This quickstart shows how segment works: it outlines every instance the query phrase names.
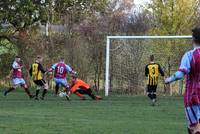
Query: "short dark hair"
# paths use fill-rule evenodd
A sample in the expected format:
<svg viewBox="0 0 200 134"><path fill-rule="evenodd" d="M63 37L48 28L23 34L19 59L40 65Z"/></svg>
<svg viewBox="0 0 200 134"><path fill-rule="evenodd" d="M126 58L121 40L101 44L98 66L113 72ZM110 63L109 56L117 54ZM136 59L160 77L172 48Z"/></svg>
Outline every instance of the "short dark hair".
<svg viewBox="0 0 200 134"><path fill-rule="evenodd" d="M61 57L60 60L63 61L64 61L64 57Z"/></svg>
<svg viewBox="0 0 200 134"><path fill-rule="evenodd" d="M192 35L193 39L196 43L200 43L200 28L198 27L194 27L196 28L192 29Z"/></svg>
<svg viewBox="0 0 200 134"><path fill-rule="evenodd" d="M21 58L18 56L18 55L14 57L16 58Z"/></svg>
<svg viewBox="0 0 200 134"><path fill-rule="evenodd" d="M37 59L41 59L42 57L39 55L37 55Z"/></svg>
<svg viewBox="0 0 200 134"><path fill-rule="evenodd" d="M150 61L154 61L154 55L150 55Z"/></svg>

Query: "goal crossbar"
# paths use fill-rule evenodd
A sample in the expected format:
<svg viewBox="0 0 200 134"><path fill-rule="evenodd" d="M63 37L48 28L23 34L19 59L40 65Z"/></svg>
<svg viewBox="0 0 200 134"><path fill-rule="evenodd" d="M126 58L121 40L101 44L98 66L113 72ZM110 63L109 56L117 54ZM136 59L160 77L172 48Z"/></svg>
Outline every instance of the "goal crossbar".
<svg viewBox="0 0 200 134"><path fill-rule="evenodd" d="M109 76L109 72L110 56L110 41L113 39L191 39L192 37L193 36L188 36L188 35L186 36L107 36L106 51L106 64L105 79L105 96L108 96L109 94L109 87L110 89L109 80L110 82Z"/></svg>

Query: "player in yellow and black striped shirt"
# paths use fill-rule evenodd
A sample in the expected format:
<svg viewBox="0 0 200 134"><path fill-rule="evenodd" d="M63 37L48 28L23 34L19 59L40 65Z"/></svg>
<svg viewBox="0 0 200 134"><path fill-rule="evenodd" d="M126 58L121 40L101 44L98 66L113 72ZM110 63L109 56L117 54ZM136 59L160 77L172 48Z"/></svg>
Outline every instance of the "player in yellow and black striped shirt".
<svg viewBox="0 0 200 134"><path fill-rule="evenodd" d="M164 73L160 65L154 62L154 57L152 54L150 57L150 62L147 66L146 64L145 73L145 74L147 78L147 90L148 96L152 101L152 105L154 105L156 101L157 96L156 95L156 91L158 83L158 78L160 73L164 78Z"/></svg>
<svg viewBox="0 0 200 134"><path fill-rule="evenodd" d="M43 100L48 89L48 85L43 78L43 74L46 73L46 72L43 67L41 63L43 59L41 56L37 56L36 60L31 66L30 71L29 69L29 74L30 74L34 82L38 87L36 91L36 96L35 94L36 98L34 99L38 100L38 97L40 89L43 88L43 92L41 98Z"/></svg>

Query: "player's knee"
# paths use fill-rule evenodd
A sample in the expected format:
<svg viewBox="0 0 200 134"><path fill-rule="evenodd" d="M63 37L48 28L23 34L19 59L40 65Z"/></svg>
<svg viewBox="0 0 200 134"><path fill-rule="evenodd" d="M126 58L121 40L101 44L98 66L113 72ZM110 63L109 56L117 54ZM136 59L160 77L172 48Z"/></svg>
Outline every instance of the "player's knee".
<svg viewBox="0 0 200 134"><path fill-rule="evenodd" d="M29 87L25 84L23 85L22 86L22 87L27 88Z"/></svg>
<svg viewBox="0 0 200 134"><path fill-rule="evenodd" d="M190 128L187 128L188 132L188 134L192 134L192 132Z"/></svg>
<svg viewBox="0 0 200 134"><path fill-rule="evenodd" d="M48 88L48 84L44 84L44 89L48 90L49 86Z"/></svg>
<svg viewBox="0 0 200 134"><path fill-rule="evenodd" d="M59 84L56 84L55 89L59 89L60 85L59 87Z"/></svg>
<svg viewBox="0 0 200 134"><path fill-rule="evenodd" d="M37 86L37 90L41 90L43 88L41 86Z"/></svg>
<svg viewBox="0 0 200 134"><path fill-rule="evenodd" d="M188 133L191 134L200 134L200 124L197 125L188 129Z"/></svg>

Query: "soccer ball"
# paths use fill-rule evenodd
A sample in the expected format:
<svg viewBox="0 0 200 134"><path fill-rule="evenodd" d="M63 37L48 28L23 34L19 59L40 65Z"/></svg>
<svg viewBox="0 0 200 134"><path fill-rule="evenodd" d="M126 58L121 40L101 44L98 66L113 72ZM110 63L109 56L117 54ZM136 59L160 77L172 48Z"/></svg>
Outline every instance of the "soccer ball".
<svg viewBox="0 0 200 134"><path fill-rule="evenodd" d="M59 95L59 97L65 97L66 96L66 92L60 92Z"/></svg>

